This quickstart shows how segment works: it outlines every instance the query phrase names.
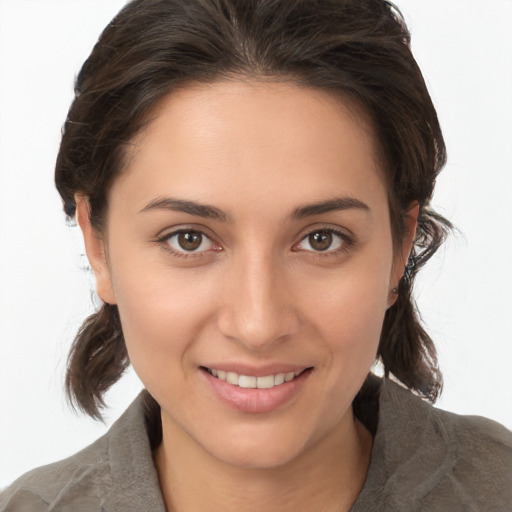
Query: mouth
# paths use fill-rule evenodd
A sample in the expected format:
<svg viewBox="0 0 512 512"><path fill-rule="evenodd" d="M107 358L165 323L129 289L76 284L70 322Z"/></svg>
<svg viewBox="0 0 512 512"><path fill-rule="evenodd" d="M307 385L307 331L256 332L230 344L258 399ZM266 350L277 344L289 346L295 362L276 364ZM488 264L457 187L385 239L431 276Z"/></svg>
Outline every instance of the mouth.
<svg viewBox="0 0 512 512"><path fill-rule="evenodd" d="M311 368L305 368L301 370L284 373L271 374L263 376L255 376L238 374L237 372L219 370L214 368L202 367L202 369L214 377L220 380L241 388L248 389L270 389L292 381L304 373L313 369Z"/></svg>
<svg viewBox="0 0 512 512"><path fill-rule="evenodd" d="M222 370L214 367L201 366L200 369L206 377L206 381L215 395L224 403L238 411L251 414L268 413L280 409L284 406L293 402L300 394L314 368L310 367L296 367L292 368L288 366L263 369L244 369L243 366L238 369L244 373L233 372L235 368L226 367ZM274 370L278 373L270 373ZM258 373L252 376L251 373Z"/></svg>

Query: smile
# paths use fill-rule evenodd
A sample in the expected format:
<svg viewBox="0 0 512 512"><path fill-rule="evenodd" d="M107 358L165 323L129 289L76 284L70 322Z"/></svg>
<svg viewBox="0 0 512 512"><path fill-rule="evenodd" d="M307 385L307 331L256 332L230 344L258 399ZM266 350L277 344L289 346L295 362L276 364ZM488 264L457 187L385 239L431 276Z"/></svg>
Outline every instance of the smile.
<svg viewBox="0 0 512 512"><path fill-rule="evenodd" d="M207 372L211 375L221 380L238 387L248 389L269 389L282 384L293 380L301 374L304 370L297 371L293 372L273 374L264 376L255 376L241 375L234 372L228 372L211 368L206 368Z"/></svg>

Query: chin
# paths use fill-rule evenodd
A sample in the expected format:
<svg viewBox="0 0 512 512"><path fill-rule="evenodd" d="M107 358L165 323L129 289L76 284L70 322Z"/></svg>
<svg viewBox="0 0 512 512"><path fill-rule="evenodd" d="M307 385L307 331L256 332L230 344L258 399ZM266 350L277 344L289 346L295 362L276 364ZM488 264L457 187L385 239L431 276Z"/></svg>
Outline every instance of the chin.
<svg viewBox="0 0 512 512"><path fill-rule="evenodd" d="M305 421L299 426L296 421L280 421L263 421L233 424L225 429L220 428L217 432L210 431L208 436L202 439L196 438L196 442L201 445L213 458L234 467L248 469L269 469L283 466L301 457L312 445L316 444L318 435L315 431L314 425L308 425Z"/></svg>
<svg viewBox="0 0 512 512"><path fill-rule="evenodd" d="M297 458L302 451L302 446L299 447L286 443L279 442L269 443L264 439L259 442L235 442L223 447L217 446L210 453L211 456L233 467L252 470L277 468L283 466Z"/></svg>

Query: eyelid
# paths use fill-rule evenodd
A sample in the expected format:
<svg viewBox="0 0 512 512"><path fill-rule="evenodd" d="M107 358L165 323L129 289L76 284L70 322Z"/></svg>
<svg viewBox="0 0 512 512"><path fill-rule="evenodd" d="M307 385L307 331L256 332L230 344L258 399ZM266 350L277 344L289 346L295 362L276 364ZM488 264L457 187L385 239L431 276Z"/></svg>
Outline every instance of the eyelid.
<svg viewBox="0 0 512 512"><path fill-rule="evenodd" d="M222 244L215 241L214 237L206 232L210 231L203 226L184 225L164 229L156 237L155 242L163 246L164 249L170 252L175 256L184 258L191 257L199 257L211 252L219 252L223 250ZM356 244L355 238L350 230L326 225L310 226L304 230L299 236L299 240L292 247L292 251L297 252L302 251L310 253L316 256L329 256L336 255L347 250ZM168 241L173 237L185 232L197 232L210 241L215 247L200 251L189 251L177 249L171 246ZM326 249L325 251L302 249L297 249L297 246L307 239L312 233L323 232L328 232L341 239L341 246L335 249Z"/></svg>
<svg viewBox="0 0 512 512"><path fill-rule="evenodd" d="M156 243L161 244L163 248L175 256L184 258L191 257L199 257L211 252L218 252L222 250L222 247L214 239L211 235L207 234L205 229L202 227L198 227L191 225L181 226L172 228L168 228L162 231L158 236L157 234ZM187 232L199 233L202 237L207 239L214 247L199 251L196 250L192 251L181 250L170 245L169 241L174 237Z"/></svg>
<svg viewBox="0 0 512 512"><path fill-rule="evenodd" d="M338 254L348 249L355 244L355 241L352 234L348 234L339 228L324 225L311 228L301 234L298 242L294 244L292 250L297 251L302 250L320 256L326 256ZM307 239L311 235L318 232L328 232L341 239L341 246L335 249L328 249L324 251L303 249L293 249L296 247Z"/></svg>

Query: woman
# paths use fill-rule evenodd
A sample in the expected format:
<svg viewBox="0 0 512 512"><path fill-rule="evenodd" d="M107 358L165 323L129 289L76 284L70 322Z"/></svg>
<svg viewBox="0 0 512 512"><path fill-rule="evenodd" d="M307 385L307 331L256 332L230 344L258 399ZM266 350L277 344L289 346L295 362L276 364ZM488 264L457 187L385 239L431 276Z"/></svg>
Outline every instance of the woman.
<svg viewBox="0 0 512 512"><path fill-rule="evenodd" d="M420 325L410 295L415 273L441 244L448 223L429 208L434 182L445 161L444 144L435 111L409 48L407 31L397 12L384 2L196 1L143 0L131 2L107 28L78 77L76 95L66 123L56 169L56 182L67 214L80 224L103 308L85 322L73 345L66 382L71 399L88 414L99 418L103 393L118 379L130 361L147 389L104 438L76 456L23 477L2 495L2 510L190 510L207 509L336 510L506 510L511 498L505 482L510 474L510 433L489 421L460 418L434 409L411 392L433 402L442 388L434 345ZM369 374L375 359L382 360L387 378L381 381Z"/></svg>

